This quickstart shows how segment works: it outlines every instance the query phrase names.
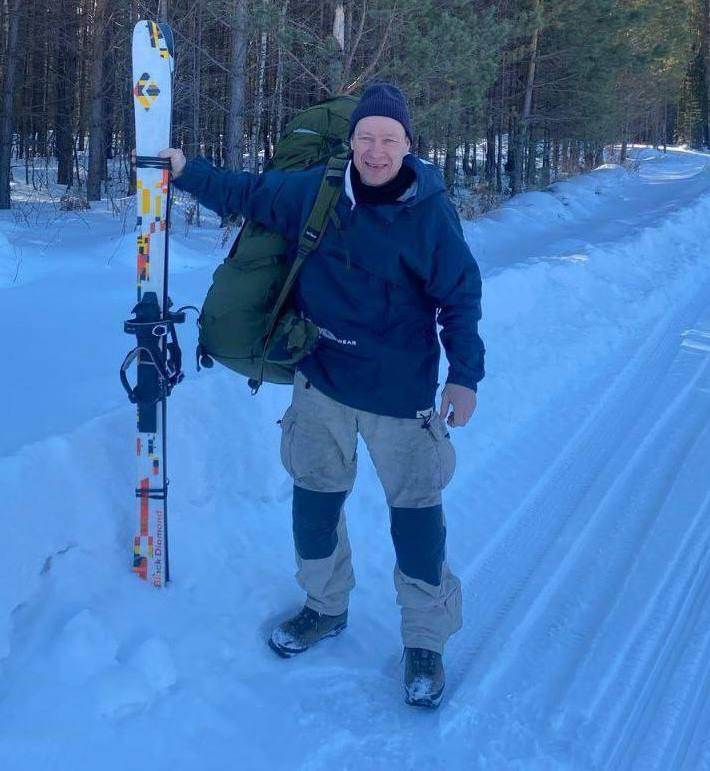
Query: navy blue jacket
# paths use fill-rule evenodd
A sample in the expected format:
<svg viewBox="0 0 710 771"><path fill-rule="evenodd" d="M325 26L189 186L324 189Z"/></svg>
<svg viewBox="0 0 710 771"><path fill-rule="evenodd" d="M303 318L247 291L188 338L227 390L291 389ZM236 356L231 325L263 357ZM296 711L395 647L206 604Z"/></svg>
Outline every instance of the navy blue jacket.
<svg viewBox="0 0 710 771"><path fill-rule="evenodd" d="M299 369L319 390L343 404L378 414L411 418L435 405L440 349L436 332L437 317L443 328L441 338L450 365L447 382L474 388L484 375L484 346L476 330L480 315L481 282L479 269L464 239L459 219L447 196L439 169L409 154L403 160L417 175L411 189L397 203L373 206L353 203L349 175L336 207L340 230L331 221L319 247L302 266L294 291L297 309L322 329L315 351L299 363ZM188 163L174 185L195 195L201 203L221 215L235 212L285 235L292 243L292 257L300 234L314 203L323 173L323 166L304 171L269 171L261 175L217 169L202 157Z"/></svg>

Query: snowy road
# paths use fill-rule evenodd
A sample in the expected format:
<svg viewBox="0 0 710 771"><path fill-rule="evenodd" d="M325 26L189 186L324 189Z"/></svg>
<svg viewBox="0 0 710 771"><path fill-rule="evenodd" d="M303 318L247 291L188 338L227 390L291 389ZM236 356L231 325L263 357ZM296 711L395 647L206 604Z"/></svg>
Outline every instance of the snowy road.
<svg viewBox="0 0 710 771"><path fill-rule="evenodd" d="M0 454L6 515L0 522L7 571L0 594L0 765L8 771L143 767L158 769L483 769L495 771L699 771L710 768L710 290L710 155L637 149L639 174L611 167L556 185L553 192L526 194L489 217L464 226L485 271L484 337L490 354L478 411L470 427L453 435L460 465L446 496L450 562L463 581L465 626L446 648L448 690L437 713L414 711L402 703L398 619L391 574L394 559L382 494L365 451L348 511L357 580L348 632L294 660L278 660L263 644L270 625L299 604L290 543L289 481L278 462L278 420L288 401L287 389L267 388L255 399L227 372L190 375L171 400L171 541L174 584L164 593L137 584L126 568L132 521L132 409L122 405L114 371L127 343L116 333L106 346L104 334L130 303L131 257L83 266L76 250L64 277L38 268L33 280L0 291L10 307L79 308L87 275L104 275L106 308L90 306L96 319L77 344L76 327L57 316L51 347L41 343L39 324L26 326L25 346L1 338L21 361L30 345L42 346L45 367L67 373L66 352L95 351L99 369L79 362L80 377L56 379L51 402L32 412L35 384L4 380L3 404L13 406ZM205 266L193 242L180 238L174 253L180 301L207 283L216 256ZM97 216L97 242L114 251L116 222ZM23 236L0 220L15 245Z"/></svg>
<svg viewBox="0 0 710 771"><path fill-rule="evenodd" d="M484 274L489 275L518 261L546 258L568 258L585 253L590 245L624 239L654 225L687 206L707 192L710 172L710 156L690 151L674 151L669 158L652 150L637 148L632 152L639 164L638 174L626 180L622 188L618 186L617 167L602 167L576 181L573 194L565 182L550 186L546 191L528 194L513 200L501 209L490 213L487 217L465 226L471 240L476 246L476 255ZM546 213L544 217L534 217L535 210Z"/></svg>

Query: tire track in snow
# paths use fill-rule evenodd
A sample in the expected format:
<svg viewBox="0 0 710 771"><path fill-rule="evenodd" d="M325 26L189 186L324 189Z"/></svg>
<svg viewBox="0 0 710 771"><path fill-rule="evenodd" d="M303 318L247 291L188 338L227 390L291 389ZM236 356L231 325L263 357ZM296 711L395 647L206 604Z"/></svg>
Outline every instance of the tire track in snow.
<svg viewBox="0 0 710 771"><path fill-rule="evenodd" d="M686 319L695 317L708 294L703 288L685 307L662 320L648 339L611 385L597 407L558 456L557 461L521 504L507 527L481 556L464 577L468 598L467 616L472 633L451 643L450 690L460 689L480 703L501 697L493 685L507 674L515 660L508 654L524 650L531 630L541 621L540 609L529 610L536 601L540 604L563 586L568 572L557 569L564 560L584 559L588 549L599 545L584 528L590 523L582 516L581 505L594 490L597 480L606 471L613 476L615 451L624 444L624 438L643 417L644 407L658 388L666 365L677 351L679 334ZM571 631L572 647L583 644L585 638ZM454 728L460 718L454 717L447 727ZM572 545L567 547L560 541L565 535ZM576 610L583 615L585 607Z"/></svg>

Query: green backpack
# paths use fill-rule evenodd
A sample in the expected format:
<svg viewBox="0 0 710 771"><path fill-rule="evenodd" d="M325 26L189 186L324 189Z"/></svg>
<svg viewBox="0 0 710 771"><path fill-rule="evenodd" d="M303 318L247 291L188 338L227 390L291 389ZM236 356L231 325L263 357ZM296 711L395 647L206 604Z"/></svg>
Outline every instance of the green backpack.
<svg viewBox="0 0 710 771"><path fill-rule="evenodd" d="M213 359L248 378L254 394L263 382L292 383L297 362L312 351L317 341L319 330L313 322L297 315L289 298L291 288L304 261L319 244L341 190L347 161L349 124L351 114L358 102L354 97L340 96L319 103L298 114L287 126L267 169L300 170L328 162L314 206L299 239L297 256L292 265L287 264L287 239L253 222L246 222L225 260L215 272L200 315L198 357L203 366L212 367Z"/></svg>

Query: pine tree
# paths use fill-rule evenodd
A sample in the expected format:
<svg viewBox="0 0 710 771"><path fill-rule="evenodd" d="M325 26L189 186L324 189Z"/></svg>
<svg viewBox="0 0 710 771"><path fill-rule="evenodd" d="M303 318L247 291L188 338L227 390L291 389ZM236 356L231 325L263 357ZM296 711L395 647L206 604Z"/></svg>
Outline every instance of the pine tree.
<svg viewBox="0 0 710 771"><path fill-rule="evenodd" d="M679 99L677 137L679 141L688 143L691 147L698 148L710 144L708 121L708 80L707 73L710 62L709 38L710 10L710 0L691 0L690 9L690 29L692 38L689 58L685 75L681 86Z"/></svg>

